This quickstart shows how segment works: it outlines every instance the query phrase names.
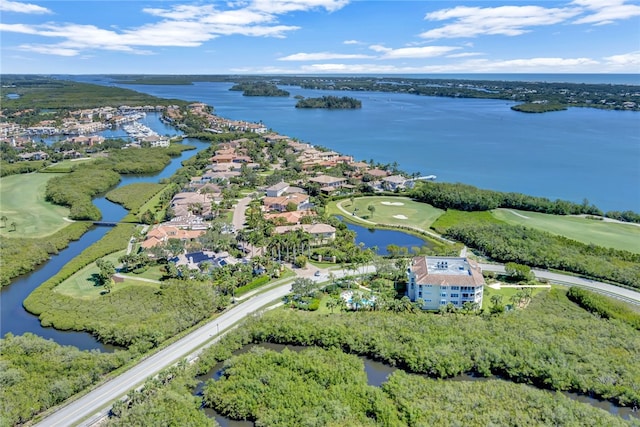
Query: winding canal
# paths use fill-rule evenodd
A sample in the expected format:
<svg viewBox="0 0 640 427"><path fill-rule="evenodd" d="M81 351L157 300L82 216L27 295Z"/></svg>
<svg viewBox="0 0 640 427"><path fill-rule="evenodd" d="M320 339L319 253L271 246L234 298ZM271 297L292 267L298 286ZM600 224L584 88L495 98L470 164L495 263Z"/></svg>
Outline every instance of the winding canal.
<svg viewBox="0 0 640 427"><path fill-rule="evenodd" d="M91 333L72 331L63 331L48 327L42 327L38 317L26 311L23 307L23 302L34 289L57 273L62 267L78 255L86 248L99 240L109 231L110 227L93 227L78 240L70 243L68 247L62 250L32 272L14 279L11 284L2 288L0 292L0 331L2 336L7 334L20 335L27 333L32 333L54 341L62 345L73 345L82 350L114 351L114 347L100 343ZM121 187L132 183L149 182L157 182L165 178L169 178L180 168L183 161L192 157L210 145L195 139L184 139L182 144L196 146L196 150L183 151L179 157L172 158L170 164L158 173L150 175L139 175L123 176L117 187ZM126 209L109 201L104 196L93 200L94 204L100 209L103 221L116 222L120 221L127 213ZM158 113L151 113L142 122L161 135L167 135L174 136L179 134L175 129L160 122ZM125 137L124 131L110 131L110 136Z"/></svg>
<svg viewBox="0 0 640 427"><path fill-rule="evenodd" d="M618 406L611 402L586 395L566 391L560 393L571 399L606 411L613 415L616 415L626 420L634 420L638 418L638 412L631 408ZM374 360L364 356L357 356L364 364L368 386L381 387L383 383L387 381L388 377L400 368L389 365L383 362ZM252 427L256 424L252 421L236 420L222 415L210 407L202 407L202 409L209 418L213 418L222 427ZM199 381L193 391L194 395L202 397L204 388L208 380L212 379L218 381L224 373L224 362L219 362L208 372L195 378ZM307 346L282 344L264 342L259 344L248 344L241 349L233 352L234 356L250 351L253 347L259 347L278 352L286 348L292 351L298 352L308 348ZM484 377L466 373L444 380L448 381L481 381L504 380L498 376ZM422 374L414 374L423 376L428 377ZM527 387L536 388L528 385Z"/></svg>

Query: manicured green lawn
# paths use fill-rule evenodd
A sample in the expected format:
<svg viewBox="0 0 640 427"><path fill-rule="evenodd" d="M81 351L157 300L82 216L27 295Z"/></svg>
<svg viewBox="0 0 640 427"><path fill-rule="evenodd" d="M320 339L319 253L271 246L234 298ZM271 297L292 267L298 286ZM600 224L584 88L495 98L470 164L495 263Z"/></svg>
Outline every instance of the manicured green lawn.
<svg viewBox="0 0 640 427"><path fill-rule="evenodd" d="M406 226L423 230L429 230L431 225L444 211L428 204L416 202L406 197L372 196L355 198L352 204L350 199L344 199L337 202L331 202L328 207L332 213L344 216L352 214L355 208L357 217L368 216L367 221L382 225L402 226ZM373 205L374 211L372 212L367 208ZM355 219L352 215L349 219Z"/></svg>
<svg viewBox="0 0 640 427"><path fill-rule="evenodd" d="M69 216L69 209L45 201L45 192L47 181L59 174L48 173L44 174L38 173L31 173L7 176L0 179L0 217L6 217L6 227L4 222L0 220L0 236L23 237L43 237L55 233L70 223L63 218ZM15 231L13 231L12 223L15 223Z"/></svg>
<svg viewBox="0 0 640 427"><path fill-rule="evenodd" d="M596 245L640 253L640 226L608 222L573 216L564 216L506 209L498 209L491 211L494 217L510 224L518 224L559 235L587 244L591 243Z"/></svg>
<svg viewBox="0 0 640 427"><path fill-rule="evenodd" d="M520 288L511 288L502 287L499 289L490 288L488 284L484 286L482 308L488 311L492 305L491 300L491 296L496 294L502 296L502 302L505 306L511 304L510 298L514 295L520 291ZM541 292L548 292L550 288L543 287L538 288L532 288L532 297L536 295Z"/></svg>
<svg viewBox="0 0 640 427"><path fill-rule="evenodd" d="M60 162L54 163L47 167L46 169L48 173L59 172L66 173L70 171L80 164L84 162L88 162L97 160L94 158L83 158L79 159L73 160L68 159Z"/></svg>
<svg viewBox="0 0 640 427"><path fill-rule="evenodd" d="M55 287L54 292L81 299L92 299L100 297L104 290L103 286L97 286L95 282L92 278L93 274L98 274L99 270L95 263L91 263L79 271L74 274L62 283ZM126 278L123 282L115 284L111 292L115 292L133 286L149 286L159 288L159 284L141 280ZM118 258L124 255L125 251L118 251L103 258L110 261L115 265L119 265Z"/></svg>

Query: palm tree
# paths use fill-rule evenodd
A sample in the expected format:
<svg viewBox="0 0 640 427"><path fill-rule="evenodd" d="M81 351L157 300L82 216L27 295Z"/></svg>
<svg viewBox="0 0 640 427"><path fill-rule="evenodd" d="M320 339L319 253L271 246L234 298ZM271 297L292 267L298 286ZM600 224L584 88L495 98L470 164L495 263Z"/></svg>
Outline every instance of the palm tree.
<svg viewBox="0 0 640 427"><path fill-rule="evenodd" d="M353 292L353 294L351 300L351 307L356 311L360 310L359 309L363 304L364 300L361 293L359 292Z"/></svg>
<svg viewBox="0 0 640 427"><path fill-rule="evenodd" d="M211 188L207 186L203 186L199 191L199 193L203 195L203 204L206 204L207 198L208 198L208 194L212 193L212 192Z"/></svg>
<svg viewBox="0 0 640 427"><path fill-rule="evenodd" d="M367 207L367 208L370 213L372 219L375 211L375 206L373 204L369 204Z"/></svg>
<svg viewBox="0 0 640 427"><path fill-rule="evenodd" d="M332 314L333 314L335 308L338 307L339 303L337 299L333 296L328 298L326 305L330 309Z"/></svg>
<svg viewBox="0 0 640 427"><path fill-rule="evenodd" d="M17 222L13 222L9 225L11 226L11 231L16 231L17 224L15 223Z"/></svg>
<svg viewBox="0 0 640 427"><path fill-rule="evenodd" d="M493 294L490 299L493 305L498 305L502 304L503 296L499 294Z"/></svg>
<svg viewBox="0 0 640 427"><path fill-rule="evenodd" d="M0 218L0 219L3 223L3 227L6 227L6 223L8 219L6 215L2 215Z"/></svg>

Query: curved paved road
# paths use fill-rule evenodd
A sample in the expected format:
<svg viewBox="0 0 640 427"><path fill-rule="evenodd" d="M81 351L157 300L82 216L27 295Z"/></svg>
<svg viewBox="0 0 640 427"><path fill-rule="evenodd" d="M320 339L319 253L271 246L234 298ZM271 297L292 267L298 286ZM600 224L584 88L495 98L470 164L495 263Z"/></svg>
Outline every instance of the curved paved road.
<svg viewBox="0 0 640 427"><path fill-rule="evenodd" d="M640 305L640 293L632 290L593 280L551 272L545 270L531 269L537 278L543 278L548 280L553 283L569 286L577 286L586 288L636 305ZM501 273L505 272L504 266L495 264L482 264L481 262L480 267L485 271L491 271Z"/></svg>
<svg viewBox="0 0 640 427"><path fill-rule="evenodd" d="M290 292L293 277L284 280L274 288L247 298L242 302L168 347L151 356L121 375L106 382L84 396L64 406L38 424L38 426L51 426L92 425L107 415L111 403L117 398L144 383L146 379L156 374L161 370L190 355L194 355L206 344L214 343L220 332L230 328L247 316L260 310L269 304L280 299ZM558 284L583 286L640 305L640 293L608 284L572 276L568 276L541 270L533 270L537 277L545 278ZM504 272L504 266L492 264L480 264L484 271ZM317 282L326 281L329 270L321 270L321 275L308 277ZM353 270L331 270L336 279L348 274L354 274ZM359 268L360 273L370 272L374 270L373 265ZM300 276L308 276L314 269L297 271Z"/></svg>
<svg viewBox="0 0 640 427"><path fill-rule="evenodd" d="M206 344L210 344L214 342L213 338L220 332L232 327L247 316L258 311L273 302L281 299L290 292L294 278L289 278L282 281L280 285L262 293L253 296L238 304L211 321L164 349L144 360L124 373L106 382L84 396L64 406L40 422L36 426L51 426L92 425L107 415L112 402L129 391L143 384L146 379L156 374L163 369L174 364L188 356L194 354ZM309 277L317 283L326 279L327 275ZM342 276L342 272L337 272L336 277ZM301 270L301 274L307 271Z"/></svg>

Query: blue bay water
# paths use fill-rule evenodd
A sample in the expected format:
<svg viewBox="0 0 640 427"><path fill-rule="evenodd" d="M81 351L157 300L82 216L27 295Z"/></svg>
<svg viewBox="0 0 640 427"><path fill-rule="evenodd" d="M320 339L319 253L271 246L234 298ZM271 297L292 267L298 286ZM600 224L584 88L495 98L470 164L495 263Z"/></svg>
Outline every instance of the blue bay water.
<svg viewBox="0 0 640 427"><path fill-rule="evenodd" d="M525 114L511 110L512 102L501 100L443 98L389 93L306 90L298 87L281 86L292 94L289 98L245 97L241 92L229 91L230 83L205 82L187 86L135 85L116 85L161 97L204 102L214 107L216 114L226 118L259 122L282 134L351 155L357 160L372 160L385 164L397 163L400 168L408 173L435 174L438 181L467 183L482 188L516 192L581 203L585 198L603 210L627 210L640 211L640 113L579 108L541 114ZM352 96L362 101L362 109L356 110L295 109L295 95L314 97L325 95ZM618 76L610 83L634 83L628 76ZM87 82L106 84L108 80L95 79ZM577 80L581 75L567 75L566 80Z"/></svg>

